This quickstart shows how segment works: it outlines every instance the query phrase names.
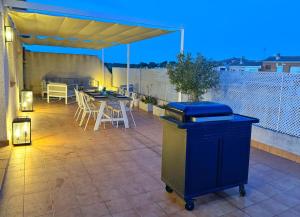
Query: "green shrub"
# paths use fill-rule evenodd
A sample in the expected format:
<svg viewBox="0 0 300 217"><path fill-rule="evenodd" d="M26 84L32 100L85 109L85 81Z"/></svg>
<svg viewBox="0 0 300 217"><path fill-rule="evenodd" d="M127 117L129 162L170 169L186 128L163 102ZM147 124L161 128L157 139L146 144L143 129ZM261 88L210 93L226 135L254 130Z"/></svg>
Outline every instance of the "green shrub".
<svg viewBox="0 0 300 217"><path fill-rule="evenodd" d="M147 104L151 104L156 105L157 103L157 99L155 97L149 96L146 96L142 97L141 101Z"/></svg>

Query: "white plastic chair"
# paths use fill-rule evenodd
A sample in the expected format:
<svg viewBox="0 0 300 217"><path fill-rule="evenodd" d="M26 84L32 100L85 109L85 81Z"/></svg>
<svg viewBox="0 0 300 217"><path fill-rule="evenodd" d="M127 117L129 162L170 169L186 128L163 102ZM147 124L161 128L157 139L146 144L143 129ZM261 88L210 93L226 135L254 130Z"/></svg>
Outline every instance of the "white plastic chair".
<svg viewBox="0 0 300 217"><path fill-rule="evenodd" d="M47 98L45 96L47 93L47 84L45 80L42 80L41 85L41 93L42 99L43 99Z"/></svg>
<svg viewBox="0 0 300 217"><path fill-rule="evenodd" d="M78 102L79 110L77 114L76 121L82 120L80 119L80 115L82 116L84 110L84 106L83 101L82 94L85 94L82 92L77 90Z"/></svg>
<svg viewBox="0 0 300 217"><path fill-rule="evenodd" d="M135 101L131 100L127 103L126 103L125 107L125 111L130 114L132 120L135 128L136 126L136 125L132 112L134 104L134 102ZM117 115L116 116L117 118L121 118L122 116L122 112L121 108L114 107L113 110L113 116ZM118 120L117 123L117 127L118 129L119 122Z"/></svg>
<svg viewBox="0 0 300 217"><path fill-rule="evenodd" d="M78 116L79 118L81 111L82 113L83 107L81 101L79 97L79 91L75 88L74 88L77 105L77 108L75 113L74 116L75 119L78 120Z"/></svg>
<svg viewBox="0 0 300 217"><path fill-rule="evenodd" d="M91 115L93 115L94 119L96 118L97 114L99 111L99 109L98 109L89 102L89 96L88 96L82 92L79 92L79 96L81 101L83 105L83 112L79 126L83 126L82 125L87 114L88 116L84 129L85 130L86 130L88 123L90 119Z"/></svg>

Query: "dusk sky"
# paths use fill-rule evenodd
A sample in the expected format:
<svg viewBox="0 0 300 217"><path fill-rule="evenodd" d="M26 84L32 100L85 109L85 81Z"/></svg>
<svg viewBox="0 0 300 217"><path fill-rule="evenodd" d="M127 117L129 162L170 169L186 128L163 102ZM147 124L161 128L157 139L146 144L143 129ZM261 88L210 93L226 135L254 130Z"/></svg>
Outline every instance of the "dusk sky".
<svg viewBox="0 0 300 217"><path fill-rule="evenodd" d="M46 4L78 9L116 17L128 17L163 25L179 27L184 27L185 31L185 52L191 52L192 54L201 53L209 58L220 60L225 58L245 56L250 59L262 59L279 52L283 55L300 55L300 37L299 18L300 0L202 0L187 1L177 0L153 0L149 1L133 0L55 0L29 0L29 2L38 2ZM132 44L131 53L131 59L132 63L146 62L153 61L160 62L166 60L174 60L176 55L179 51L180 45L180 37L179 32L172 34ZM105 60L109 62L126 62L126 45L119 46L105 49ZM68 49L63 51L69 52L100 53L100 51L78 50L72 50ZM34 47L35 50L42 49L46 49ZM58 52L58 48L51 49Z"/></svg>

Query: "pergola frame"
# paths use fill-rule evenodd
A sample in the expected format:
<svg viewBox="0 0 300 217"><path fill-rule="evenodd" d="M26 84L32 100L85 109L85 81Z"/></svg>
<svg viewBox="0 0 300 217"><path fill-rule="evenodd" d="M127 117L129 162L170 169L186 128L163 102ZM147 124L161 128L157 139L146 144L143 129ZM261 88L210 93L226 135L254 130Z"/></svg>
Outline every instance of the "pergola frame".
<svg viewBox="0 0 300 217"><path fill-rule="evenodd" d="M180 31L180 53L184 52L184 28L165 27L155 24L149 22L144 20L134 20L131 18L115 17L101 14L89 13L83 11L71 9L60 7L46 5L42 4L32 3L24 1L8 0L3 0L4 6L10 9L16 9L36 11L42 11L52 13L63 14L75 16L82 16L97 19L108 20L116 22L125 23L135 24L154 27L165 28L171 28L175 31ZM127 81L126 85L129 92L129 86L130 64L130 44L127 44ZM104 48L102 48L102 60L103 82L104 87L105 85L105 79L104 56ZM178 93L178 101L182 101L181 93Z"/></svg>

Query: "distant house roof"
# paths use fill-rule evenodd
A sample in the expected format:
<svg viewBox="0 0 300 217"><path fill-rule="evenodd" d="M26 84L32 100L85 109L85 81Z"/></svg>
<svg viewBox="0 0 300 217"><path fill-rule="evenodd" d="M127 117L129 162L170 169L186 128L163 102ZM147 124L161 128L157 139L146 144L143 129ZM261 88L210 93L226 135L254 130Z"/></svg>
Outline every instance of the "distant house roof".
<svg viewBox="0 0 300 217"><path fill-rule="evenodd" d="M263 61L267 62L300 62L300 56L280 56L276 55L278 56L273 56L269 57Z"/></svg>
<svg viewBox="0 0 300 217"><path fill-rule="evenodd" d="M262 62L258 61L250 60L243 58L229 58L231 59L227 59L221 62L223 62L223 65L230 66L261 66Z"/></svg>

